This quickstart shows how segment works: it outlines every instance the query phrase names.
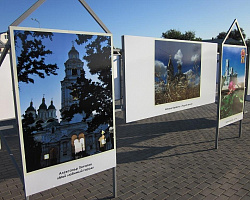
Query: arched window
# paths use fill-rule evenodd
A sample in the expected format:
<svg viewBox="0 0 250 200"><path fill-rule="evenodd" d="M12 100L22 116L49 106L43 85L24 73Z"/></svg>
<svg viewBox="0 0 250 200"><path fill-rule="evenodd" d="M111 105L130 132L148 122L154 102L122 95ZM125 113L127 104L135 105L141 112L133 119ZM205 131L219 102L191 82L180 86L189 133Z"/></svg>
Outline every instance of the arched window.
<svg viewBox="0 0 250 200"><path fill-rule="evenodd" d="M72 70L72 76L76 76L77 74L77 69L75 68L73 69Z"/></svg>
<svg viewBox="0 0 250 200"><path fill-rule="evenodd" d="M80 133L79 136L79 138L81 146L82 151L85 151L85 138L84 133Z"/></svg>
<svg viewBox="0 0 250 200"><path fill-rule="evenodd" d="M72 152L72 156L75 158L83 157L85 154L85 137L84 133L80 133L77 137L77 135L72 135L71 138Z"/></svg>
<svg viewBox="0 0 250 200"><path fill-rule="evenodd" d="M54 165L57 164L57 151L58 153L57 148L51 148L50 151L49 157L50 161L50 165Z"/></svg>

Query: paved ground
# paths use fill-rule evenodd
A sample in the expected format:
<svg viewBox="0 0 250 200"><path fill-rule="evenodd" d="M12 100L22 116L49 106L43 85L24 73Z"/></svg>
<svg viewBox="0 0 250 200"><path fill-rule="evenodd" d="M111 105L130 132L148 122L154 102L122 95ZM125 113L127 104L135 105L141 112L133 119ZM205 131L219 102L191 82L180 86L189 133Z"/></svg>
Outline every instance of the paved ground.
<svg viewBox="0 0 250 200"><path fill-rule="evenodd" d="M246 113L244 116L242 137L238 138L239 132L239 122L220 129L219 145L219 149L215 150L216 114L216 104L211 104L204 106L144 120L125 125L122 112L116 112L117 134L117 187L118 197L113 200L140 199L150 200L153 199L165 199L169 200L174 199L195 199L199 200L204 199L209 200L218 199L222 200L227 199L239 199L246 200L250 199L250 103L246 103ZM31 196L29 200L42 200L47 199L56 200L67 199L71 200L78 199L112 199L113 191L113 171L111 169L59 187ZM24 199L24 193L22 190L22 185L7 153L4 146L0 152L0 200L16 199ZM18 143L18 139L14 129L4 132L15 157L20 162ZM13 122L4 122L5 126Z"/></svg>

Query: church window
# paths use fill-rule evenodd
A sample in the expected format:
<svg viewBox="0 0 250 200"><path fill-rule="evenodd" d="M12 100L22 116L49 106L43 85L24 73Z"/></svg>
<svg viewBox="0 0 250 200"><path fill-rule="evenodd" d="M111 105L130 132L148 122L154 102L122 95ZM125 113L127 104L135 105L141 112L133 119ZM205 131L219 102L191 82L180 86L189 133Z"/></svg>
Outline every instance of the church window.
<svg viewBox="0 0 250 200"><path fill-rule="evenodd" d="M84 133L80 133L78 137L79 137L81 148L82 151L85 151L85 137Z"/></svg>
<svg viewBox="0 0 250 200"><path fill-rule="evenodd" d="M51 148L50 151L49 155L50 161L50 165L54 165L57 164L57 151L58 153L56 146L55 148Z"/></svg>
<svg viewBox="0 0 250 200"><path fill-rule="evenodd" d="M79 140L77 139L74 140L75 154L76 154L80 152L81 152L81 144Z"/></svg>
<svg viewBox="0 0 250 200"><path fill-rule="evenodd" d="M76 138L77 140L77 135L72 135L71 139L72 153L75 153L75 149L74 142Z"/></svg>
<svg viewBox="0 0 250 200"><path fill-rule="evenodd" d="M68 152L67 146L67 142L63 142L63 154L64 156L67 155L67 150Z"/></svg>
<svg viewBox="0 0 250 200"><path fill-rule="evenodd" d="M78 100L78 94L76 93L76 89L75 90L74 88L73 93L74 91L73 100Z"/></svg>
<svg viewBox="0 0 250 200"><path fill-rule="evenodd" d="M75 76L77 75L77 69L73 68L75 69L72 69L72 75Z"/></svg>

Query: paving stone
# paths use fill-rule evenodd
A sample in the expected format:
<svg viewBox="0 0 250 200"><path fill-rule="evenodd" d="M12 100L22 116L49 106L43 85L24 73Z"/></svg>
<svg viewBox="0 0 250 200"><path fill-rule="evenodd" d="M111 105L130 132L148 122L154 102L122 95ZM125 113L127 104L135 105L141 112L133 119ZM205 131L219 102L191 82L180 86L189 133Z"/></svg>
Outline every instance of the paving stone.
<svg viewBox="0 0 250 200"><path fill-rule="evenodd" d="M169 197L169 195L165 193L161 193L163 194L157 195L157 196L152 199L154 200L159 200L168 199Z"/></svg>
<svg viewBox="0 0 250 200"><path fill-rule="evenodd" d="M214 195L210 193L210 194L206 196L203 200L213 200L217 198L218 197Z"/></svg>
<svg viewBox="0 0 250 200"><path fill-rule="evenodd" d="M225 192L226 190L219 188L215 189L217 190L212 191L212 195L213 194L217 196L219 196Z"/></svg>
<svg viewBox="0 0 250 200"><path fill-rule="evenodd" d="M236 195L233 195L229 197L229 200L239 200L240 198L240 197Z"/></svg>
<svg viewBox="0 0 250 200"><path fill-rule="evenodd" d="M228 196L229 197L233 196L237 191L233 189L231 189L231 188L227 190L222 194Z"/></svg>
<svg viewBox="0 0 250 200"><path fill-rule="evenodd" d="M242 197L248 193L249 192L249 188L248 190L243 189L239 189L235 194L236 195Z"/></svg>
<svg viewBox="0 0 250 200"><path fill-rule="evenodd" d="M221 186L219 187L222 189L226 190L232 187L233 185L227 182L225 183Z"/></svg>
<svg viewBox="0 0 250 200"><path fill-rule="evenodd" d="M102 199L125 200L153 199L157 200L166 199L187 199L198 200L229 199L231 200L250 199L250 161L249 157L250 153L250 112L244 115L242 130L243 134L241 138L238 138L239 123L238 122L220 129L219 142L219 149L214 149L215 137L217 104L210 104L204 106L159 116L127 124L124 123L123 112L116 112L117 132L117 190L118 196L113 199L112 176L112 170L105 171L31 196L29 200L47 200L64 199L75 200L73 199L88 200ZM22 185L7 153L4 146L0 152L0 200L20 200L24 199L24 193L22 189ZM20 166L21 162L18 145L19 139L16 133L10 135L6 132L6 138ZM250 110L250 102L246 102L246 109Z"/></svg>
<svg viewBox="0 0 250 200"><path fill-rule="evenodd" d="M228 196L224 195L220 195L220 196L215 199L218 200L228 200L230 198Z"/></svg>

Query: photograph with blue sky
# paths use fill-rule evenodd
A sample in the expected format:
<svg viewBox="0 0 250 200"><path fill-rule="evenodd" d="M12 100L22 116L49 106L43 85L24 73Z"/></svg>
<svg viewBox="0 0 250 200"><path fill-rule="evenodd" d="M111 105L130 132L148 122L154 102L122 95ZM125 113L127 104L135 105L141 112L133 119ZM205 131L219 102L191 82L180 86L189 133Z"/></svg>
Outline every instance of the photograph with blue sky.
<svg viewBox="0 0 250 200"><path fill-rule="evenodd" d="M155 81L156 105L159 104L172 102L194 98L199 97L200 95L201 63L201 43L189 42L168 41L160 40L155 40Z"/></svg>
<svg viewBox="0 0 250 200"><path fill-rule="evenodd" d="M44 97L48 106L49 106L52 99L57 111L57 117L60 119L61 98L61 83L65 76L65 67L64 63L68 60L68 54L72 47L73 46L79 53L79 57L83 62L83 68L86 73L86 77L94 81L98 81L96 75L91 75L87 66L87 61L82 59L86 52L84 45L77 45L75 40L78 39L77 34L55 33L55 31L52 35L52 41L48 38L43 38L42 42L46 49L51 50L52 54L46 55L45 60L45 64L56 64L58 68L56 71L57 75L44 76L46 78L41 78L37 75L29 75L34 79L34 83L29 83L19 82L19 90L21 109L22 114L24 114L26 109L29 107L31 101L33 102L33 106L38 109L39 106L42 102L43 97ZM22 48L21 42L19 38L17 38L16 43L16 57L19 58ZM23 33L25 31L20 30L16 30L14 34ZM30 37L26 39L34 39Z"/></svg>
<svg viewBox="0 0 250 200"><path fill-rule="evenodd" d="M244 100L245 75L246 65L246 47L229 45L224 45L222 53L222 67L221 72L222 70L221 83L221 89L220 112L220 119L228 118L239 113L243 112Z"/></svg>
<svg viewBox="0 0 250 200"><path fill-rule="evenodd" d="M230 61L229 62L229 67L232 67L234 73L237 73L237 79L238 83L245 82L245 61L243 62L241 62L241 52L243 48L246 53L246 49L245 47L229 46L223 46L223 52L222 69L222 75L224 75L226 71L226 60ZM246 60L246 56L242 59Z"/></svg>
<svg viewBox="0 0 250 200"><path fill-rule="evenodd" d="M18 116L22 123L22 131L20 134L23 142L25 153L25 168L27 172L30 172L55 165L93 155L99 153L114 149L113 115L112 82L112 34L104 34L80 32L67 32L58 30L38 29L29 29L21 27L11 27L10 30L12 37L12 49L15 53L13 57L14 63L13 68L16 69L17 77L19 98L17 102L20 106L20 112Z"/></svg>

